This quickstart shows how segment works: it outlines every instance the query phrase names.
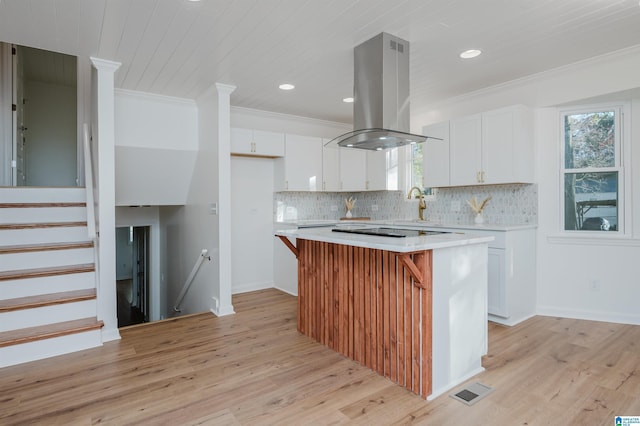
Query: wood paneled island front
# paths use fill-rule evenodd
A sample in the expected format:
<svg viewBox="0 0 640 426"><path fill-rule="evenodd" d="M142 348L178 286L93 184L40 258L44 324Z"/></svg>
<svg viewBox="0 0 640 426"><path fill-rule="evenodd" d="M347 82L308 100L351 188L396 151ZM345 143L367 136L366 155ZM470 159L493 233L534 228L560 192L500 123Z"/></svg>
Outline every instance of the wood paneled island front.
<svg viewBox="0 0 640 426"><path fill-rule="evenodd" d="M487 243L492 237L474 237L458 234L445 234L400 238L335 233L329 228L310 228L275 232L277 236L291 249L298 261L298 331L390 379L424 398L433 398L482 370L480 362L487 348Z"/></svg>

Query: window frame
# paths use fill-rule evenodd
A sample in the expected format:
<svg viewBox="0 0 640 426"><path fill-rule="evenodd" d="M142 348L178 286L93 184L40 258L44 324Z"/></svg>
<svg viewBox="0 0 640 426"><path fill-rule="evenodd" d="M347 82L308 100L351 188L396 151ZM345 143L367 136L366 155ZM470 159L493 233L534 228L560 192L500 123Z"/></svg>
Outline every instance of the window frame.
<svg viewBox="0 0 640 426"><path fill-rule="evenodd" d="M562 108L559 112L559 173L558 177L559 197L558 226L562 235L569 236L577 236L601 238L629 237L631 228L627 222L628 215L625 207L630 196L628 189L628 173L625 173L625 168L630 160L628 157L630 140L629 124L625 117L629 117L630 105L626 101L617 103L609 103L584 105ZM617 173L617 198L616 202L617 216L617 226L615 231L586 230L565 230L565 179L568 174L593 173ZM603 167L566 168L565 155L565 117L570 115L603 112L606 111L614 111L614 125L615 130L614 141L615 157L613 166Z"/></svg>

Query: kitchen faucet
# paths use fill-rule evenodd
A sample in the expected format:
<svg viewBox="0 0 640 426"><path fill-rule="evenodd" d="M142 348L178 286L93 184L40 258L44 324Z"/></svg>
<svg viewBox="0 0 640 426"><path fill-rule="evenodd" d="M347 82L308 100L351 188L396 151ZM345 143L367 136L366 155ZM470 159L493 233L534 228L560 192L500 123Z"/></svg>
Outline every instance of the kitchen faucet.
<svg viewBox="0 0 640 426"><path fill-rule="evenodd" d="M419 219L420 221L424 221L424 213L423 213L426 208L426 203L423 196L423 192L419 187L415 186L409 190L407 197L409 199L411 199L413 191L417 190L419 194L419 202L418 207Z"/></svg>

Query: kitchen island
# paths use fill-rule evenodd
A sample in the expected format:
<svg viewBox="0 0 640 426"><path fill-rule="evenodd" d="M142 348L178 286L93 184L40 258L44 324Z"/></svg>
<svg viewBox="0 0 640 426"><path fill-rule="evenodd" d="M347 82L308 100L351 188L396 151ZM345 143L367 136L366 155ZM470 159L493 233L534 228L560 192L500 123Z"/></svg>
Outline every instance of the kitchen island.
<svg viewBox="0 0 640 426"><path fill-rule="evenodd" d="M396 238L333 232L331 227L276 231L276 235L291 249L298 261L298 331L373 370L425 398L433 398L472 376L482 371L481 358L487 351L487 244L493 238L450 233Z"/></svg>

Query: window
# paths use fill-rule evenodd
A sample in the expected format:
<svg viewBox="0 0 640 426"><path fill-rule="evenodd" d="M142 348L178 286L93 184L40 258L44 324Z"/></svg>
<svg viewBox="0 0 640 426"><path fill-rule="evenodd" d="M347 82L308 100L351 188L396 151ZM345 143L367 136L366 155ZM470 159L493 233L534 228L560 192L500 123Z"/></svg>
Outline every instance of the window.
<svg viewBox="0 0 640 426"><path fill-rule="evenodd" d="M562 112L563 138L561 185L563 196L563 223L565 231L598 231L621 232L623 223L622 218L623 191L622 130L622 106L569 111Z"/></svg>
<svg viewBox="0 0 640 426"><path fill-rule="evenodd" d="M415 186L422 188L423 184L423 149L424 143L415 144L415 143L408 146L408 161L409 165L408 170L408 188Z"/></svg>
<svg viewBox="0 0 640 426"><path fill-rule="evenodd" d="M394 148L386 151L386 156L387 186L387 190L399 190L399 184L398 179L399 175L398 148Z"/></svg>

